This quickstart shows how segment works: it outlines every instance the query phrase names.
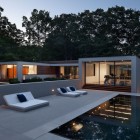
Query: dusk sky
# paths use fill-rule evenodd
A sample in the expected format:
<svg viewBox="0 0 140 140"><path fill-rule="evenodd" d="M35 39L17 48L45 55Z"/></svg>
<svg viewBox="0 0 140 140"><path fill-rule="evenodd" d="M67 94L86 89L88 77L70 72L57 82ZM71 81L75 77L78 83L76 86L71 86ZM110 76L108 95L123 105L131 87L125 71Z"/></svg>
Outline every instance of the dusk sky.
<svg viewBox="0 0 140 140"><path fill-rule="evenodd" d="M0 0L0 5L3 9L4 7L4 13L3 11L2 16L4 16L8 17L8 18L11 23L15 23L17 26L17 28L22 29L22 17L25 16L30 17L33 10L34 9L40 10L44 10L49 12L51 17L54 17L54 15L59 15L63 13L73 13L77 14L79 12L84 12L84 10L87 10L94 11L99 8L106 10L110 7L113 7L117 5L119 6L123 6L127 8L131 8L136 10L140 10L140 0L68 0L70 1L66 0Z"/></svg>

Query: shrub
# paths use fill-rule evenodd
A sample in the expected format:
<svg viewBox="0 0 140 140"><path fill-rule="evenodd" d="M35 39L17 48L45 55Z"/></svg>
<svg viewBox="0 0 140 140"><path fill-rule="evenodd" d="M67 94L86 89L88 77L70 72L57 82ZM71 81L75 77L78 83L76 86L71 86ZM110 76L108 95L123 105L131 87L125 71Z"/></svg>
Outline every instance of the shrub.
<svg viewBox="0 0 140 140"><path fill-rule="evenodd" d="M44 81L52 81L61 80L65 80L65 78L57 78L51 77L53 78L44 78Z"/></svg>
<svg viewBox="0 0 140 140"><path fill-rule="evenodd" d="M9 79L9 83L11 84L20 83L20 81L16 78L12 78L14 79Z"/></svg>
<svg viewBox="0 0 140 140"><path fill-rule="evenodd" d="M38 82L42 81L42 79L38 77L34 77L30 79L27 79L23 80L23 83L32 82Z"/></svg>

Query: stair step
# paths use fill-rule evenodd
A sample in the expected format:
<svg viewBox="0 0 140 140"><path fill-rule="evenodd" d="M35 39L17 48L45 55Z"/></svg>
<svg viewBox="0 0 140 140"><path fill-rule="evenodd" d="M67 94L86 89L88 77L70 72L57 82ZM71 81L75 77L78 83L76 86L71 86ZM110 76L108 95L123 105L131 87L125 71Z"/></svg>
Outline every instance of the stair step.
<svg viewBox="0 0 140 140"><path fill-rule="evenodd" d="M87 84L83 86L84 89L88 89L101 90L113 91L126 92L131 92L131 86L116 86L108 85L110 86L102 85L97 85L91 84Z"/></svg>

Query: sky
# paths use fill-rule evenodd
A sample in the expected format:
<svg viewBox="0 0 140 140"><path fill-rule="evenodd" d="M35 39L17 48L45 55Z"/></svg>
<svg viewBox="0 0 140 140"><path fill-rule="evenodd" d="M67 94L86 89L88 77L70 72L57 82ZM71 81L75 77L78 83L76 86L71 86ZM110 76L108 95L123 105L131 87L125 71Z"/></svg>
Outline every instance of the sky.
<svg viewBox="0 0 140 140"><path fill-rule="evenodd" d="M74 13L76 14L82 12L83 12L86 10L94 11L99 8L106 10L109 8L117 6L122 6L136 10L140 10L140 0L0 0L0 5L4 10L4 12L2 12L2 16L6 16L9 20L11 23L15 23L18 29L24 30L22 27L22 17L25 16L29 18L31 16L31 12L35 9L40 10L44 10L49 12L51 17L53 18L55 14L56 15L61 15L62 13L66 13L66 14L70 13Z"/></svg>

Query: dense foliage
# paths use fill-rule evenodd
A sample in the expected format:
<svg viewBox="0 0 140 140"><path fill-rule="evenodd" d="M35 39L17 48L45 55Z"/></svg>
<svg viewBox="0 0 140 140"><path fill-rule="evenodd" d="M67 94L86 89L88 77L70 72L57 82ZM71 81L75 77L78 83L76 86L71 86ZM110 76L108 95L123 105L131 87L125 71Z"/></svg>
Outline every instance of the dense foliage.
<svg viewBox="0 0 140 140"><path fill-rule="evenodd" d="M133 55L140 56L140 11L131 9L126 9L123 7L115 6L117 7L108 8L107 12L102 9L98 9L95 11L84 10L86 11L76 14L62 14L51 19L49 12L41 10L34 9L29 19L24 15L22 25L25 29L25 33L17 28L16 25L9 22L7 17L2 16L3 9L4 8L0 7L0 61L11 61L15 60L32 61L58 60L72 60L84 57L110 56L129 55Z"/></svg>

